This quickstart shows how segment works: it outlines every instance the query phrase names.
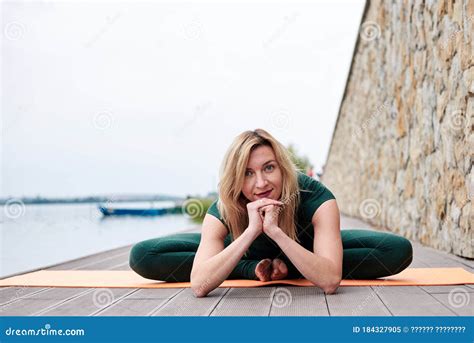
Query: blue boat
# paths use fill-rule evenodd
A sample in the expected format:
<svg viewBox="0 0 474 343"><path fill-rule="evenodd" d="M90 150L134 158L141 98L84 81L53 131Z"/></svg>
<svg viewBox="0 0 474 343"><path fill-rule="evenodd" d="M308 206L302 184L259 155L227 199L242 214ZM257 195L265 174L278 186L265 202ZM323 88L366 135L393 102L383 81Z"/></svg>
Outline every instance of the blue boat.
<svg viewBox="0 0 474 343"><path fill-rule="evenodd" d="M130 207L112 207L103 205L99 205L98 208L101 213L105 216L160 216L168 214L178 214L182 213L182 206L177 206L166 208L157 208L151 207L147 208L141 207L136 208Z"/></svg>

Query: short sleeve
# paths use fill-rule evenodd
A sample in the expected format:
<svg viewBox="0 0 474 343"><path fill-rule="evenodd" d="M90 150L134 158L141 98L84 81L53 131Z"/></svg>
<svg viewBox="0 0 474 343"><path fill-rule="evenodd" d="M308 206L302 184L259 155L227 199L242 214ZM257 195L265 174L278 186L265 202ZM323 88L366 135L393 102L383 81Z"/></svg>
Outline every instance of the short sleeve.
<svg viewBox="0 0 474 343"><path fill-rule="evenodd" d="M215 217L221 221L227 229L227 225L224 222L221 216L217 206L218 199L216 199L210 206L207 211L207 214L209 214Z"/></svg>
<svg viewBox="0 0 474 343"><path fill-rule="evenodd" d="M335 199L335 197L331 191L320 182L302 173L299 173L298 178L299 185L300 189L300 209L301 213L307 221L311 221L314 214L321 205L328 200Z"/></svg>

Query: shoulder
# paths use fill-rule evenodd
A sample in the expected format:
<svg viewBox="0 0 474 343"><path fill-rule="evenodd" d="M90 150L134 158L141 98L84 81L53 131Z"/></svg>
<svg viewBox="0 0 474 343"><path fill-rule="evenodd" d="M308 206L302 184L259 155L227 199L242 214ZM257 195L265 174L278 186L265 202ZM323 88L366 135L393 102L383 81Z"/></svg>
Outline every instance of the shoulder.
<svg viewBox="0 0 474 343"><path fill-rule="evenodd" d="M308 193L321 192L325 190L328 190L323 183L301 172L298 172L298 183L300 191L303 191L303 193Z"/></svg>
<svg viewBox="0 0 474 343"><path fill-rule="evenodd" d="M304 216L307 220L311 220L312 216L321 205L328 200L335 199L335 197L331 191L321 182L306 175L304 173L298 172L298 182L300 193L300 210Z"/></svg>
<svg viewBox="0 0 474 343"><path fill-rule="evenodd" d="M209 214L215 217L221 221L226 227L227 229L227 226L224 221L222 217L218 208L218 203L219 199L217 198L209 207L207 211L207 214Z"/></svg>

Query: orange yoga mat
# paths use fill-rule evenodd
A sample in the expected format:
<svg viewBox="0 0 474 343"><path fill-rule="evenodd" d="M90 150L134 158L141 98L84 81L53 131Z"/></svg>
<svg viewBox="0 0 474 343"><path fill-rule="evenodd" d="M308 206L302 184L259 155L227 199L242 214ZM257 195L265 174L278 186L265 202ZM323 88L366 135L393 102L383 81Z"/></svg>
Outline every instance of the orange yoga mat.
<svg viewBox="0 0 474 343"><path fill-rule="evenodd" d="M41 270L0 280L0 286L29 286L52 287L76 287L99 288L183 288L190 287L190 282L180 282L174 283L145 279L132 271L74 270ZM474 284L474 274L467 271L462 268L408 268L398 274L383 278L370 280L342 280L341 286L417 286L440 285ZM240 288L282 284L298 286L314 286L311 282L305 279L294 279L292 280L281 280L264 282L251 280L226 280L218 287L233 287Z"/></svg>

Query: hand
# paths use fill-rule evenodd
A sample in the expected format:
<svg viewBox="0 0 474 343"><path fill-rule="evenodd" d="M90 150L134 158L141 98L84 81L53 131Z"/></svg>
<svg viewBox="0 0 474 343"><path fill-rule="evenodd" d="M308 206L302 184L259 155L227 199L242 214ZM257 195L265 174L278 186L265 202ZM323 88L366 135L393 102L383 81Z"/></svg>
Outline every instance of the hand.
<svg viewBox="0 0 474 343"><path fill-rule="evenodd" d="M263 232L270 237L276 231L280 230L279 225L279 215L283 207L271 204L263 207L259 211L262 217L263 225Z"/></svg>
<svg viewBox="0 0 474 343"><path fill-rule="evenodd" d="M270 205L277 207L283 206L282 202L276 200L265 198L254 201L247 204L247 210L249 218L249 225L248 230L252 231L260 235L263 231L263 218L259 211L263 207Z"/></svg>

